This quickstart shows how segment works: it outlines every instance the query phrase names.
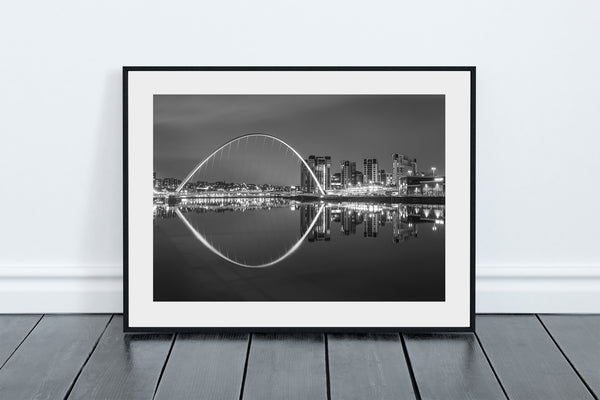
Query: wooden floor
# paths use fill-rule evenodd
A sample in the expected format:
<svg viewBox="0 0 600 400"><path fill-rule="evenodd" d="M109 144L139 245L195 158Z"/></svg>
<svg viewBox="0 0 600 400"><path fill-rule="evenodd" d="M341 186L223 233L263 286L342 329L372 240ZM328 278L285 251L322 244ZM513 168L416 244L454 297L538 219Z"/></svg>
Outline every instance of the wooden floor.
<svg viewBox="0 0 600 400"><path fill-rule="evenodd" d="M311 399L528 399L597 399L600 394L600 315L478 315L476 334L443 334L425 335L389 333L375 334L194 334L123 335L122 315L0 315L0 399L14 400L25 399L249 399Z"/></svg>

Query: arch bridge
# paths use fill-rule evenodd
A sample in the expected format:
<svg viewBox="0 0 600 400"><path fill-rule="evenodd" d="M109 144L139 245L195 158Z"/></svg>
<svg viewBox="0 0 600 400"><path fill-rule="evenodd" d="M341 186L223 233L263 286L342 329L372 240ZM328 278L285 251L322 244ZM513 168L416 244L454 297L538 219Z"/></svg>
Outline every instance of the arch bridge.
<svg viewBox="0 0 600 400"><path fill-rule="evenodd" d="M230 140L219 147L215 150L207 157L195 166L177 188L175 192L179 193L182 189L197 172L212 158L230 146L243 140L246 140L252 137L262 137L266 139L270 139L283 145L293 153L302 163L314 181L321 195L325 195L324 189L317 178L313 170L309 166L305 160L295 149L282 139L272 135L264 133L251 133L249 134L242 135Z"/></svg>

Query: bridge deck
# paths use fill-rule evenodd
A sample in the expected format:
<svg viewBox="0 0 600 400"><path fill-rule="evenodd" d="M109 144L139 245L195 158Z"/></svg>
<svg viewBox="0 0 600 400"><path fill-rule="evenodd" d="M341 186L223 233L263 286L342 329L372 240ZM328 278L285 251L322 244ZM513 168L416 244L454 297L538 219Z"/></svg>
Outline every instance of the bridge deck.
<svg viewBox="0 0 600 400"><path fill-rule="evenodd" d="M373 334L194 334L123 335L122 315L0 315L0 398L13 400L37 398L66 399L308 399L388 399L394 398L449 399L591 399L600 396L600 316L526 315L477 316L477 334L459 334L409 335L396 332Z"/></svg>

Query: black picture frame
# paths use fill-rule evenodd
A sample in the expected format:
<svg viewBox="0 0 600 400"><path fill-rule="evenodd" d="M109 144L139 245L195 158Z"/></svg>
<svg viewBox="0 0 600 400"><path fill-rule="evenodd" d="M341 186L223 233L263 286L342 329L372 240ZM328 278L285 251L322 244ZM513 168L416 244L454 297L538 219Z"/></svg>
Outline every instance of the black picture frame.
<svg viewBox="0 0 600 400"><path fill-rule="evenodd" d="M229 332L233 333L272 332L315 332L319 333L334 332L404 332L408 333L473 332L475 328L475 291L476 211L475 207L476 203L476 66L471 66L126 66L122 67L123 133L122 143L123 149L123 310L124 333L190 333L194 332L203 333ZM128 210L129 188L129 73L136 71L295 71L461 71L470 73L470 240L470 266L469 292L470 302L470 323L468 327L459 326L429 327L277 327L134 327L130 326L129 294L129 214Z"/></svg>

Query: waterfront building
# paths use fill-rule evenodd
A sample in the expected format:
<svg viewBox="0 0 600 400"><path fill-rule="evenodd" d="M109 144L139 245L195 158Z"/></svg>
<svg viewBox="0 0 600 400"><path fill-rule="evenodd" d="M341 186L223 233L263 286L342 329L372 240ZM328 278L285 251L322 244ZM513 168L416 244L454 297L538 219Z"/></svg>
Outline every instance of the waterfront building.
<svg viewBox="0 0 600 400"><path fill-rule="evenodd" d="M341 173L334 173L331 177L331 189L338 190L342 188L341 177Z"/></svg>
<svg viewBox="0 0 600 400"><path fill-rule="evenodd" d="M413 175L417 176L417 160L408 158L404 155L395 153L396 154L392 154L392 180L393 186L399 187L400 180L404 177Z"/></svg>
<svg viewBox="0 0 600 400"><path fill-rule="evenodd" d="M441 176L433 176L408 176L400 178L399 191L400 195L417 196L441 197L445 196L445 177Z"/></svg>
<svg viewBox="0 0 600 400"><path fill-rule="evenodd" d="M180 185L182 181L180 179L174 178L164 178L161 180L162 179L157 179L157 183L158 187L172 191L173 191Z"/></svg>
<svg viewBox="0 0 600 400"><path fill-rule="evenodd" d="M352 175L352 184L355 185L362 184L364 179L363 177L363 173L359 171L354 171L354 172Z"/></svg>
<svg viewBox="0 0 600 400"><path fill-rule="evenodd" d="M331 156L318 156L310 155L306 162L313 172L322 188L325 190L331 189ZM300 186L303 191L309 193L314 193L318 191L318 189L311 175L307 170L303 163L301 166L301 182Z"/></svg>
<svg viewBox="0 0 600 400"><path fill-rule="evenodd" d="M317 177L317 179L324 190L331 189L331 156L316 156L315 159L315 174Z"/></svg>
<svg viewBox="0 0 600 400"><path fill-rule="evenodd" d="M400 178L400 169L402 161L404 157L404 155L400 155L396 153L392 155L392 174L393 184L397 186Z"/></svg>
<svg viewBox="0 0 600 400"><path fill-rule="evenodd" d="M345 160L340 162L341 178L341 184L344 189L350 185L356 184L355 183L354 175L356 171L356 163L352 161Z"/></svg>
<svg viewBox="0 0 600 400"><path fill-rule="evenodd" d="M386 173L384 169L380 169L379 171L378 169L378 177L377 182L378 182L384 185L386 184Z"/></svg>
<svg viewBox="0 0 600 400"><path fill-rule="evenodd" d="M303 192L308 193L312 193L315 189L316 185L315 185L313 180L304 163L301 163L301 178L300 187ZM314 164L315 160L314 155L305 160L309 167L314 171Z"/></svg>
<svg viewBox="0 0 600 400"><path fill-rule="evenodd" d="M378 163L376 158L364 158L363 161L363 183L367 184L378 183Z"/></svg>
<svg viewBox="0 0 600 400"><path fill-rule="evenodd" d="M393 173L389 172L385 174L385 185L388 186L396 186L394 183L392 174Z"/></svg>

